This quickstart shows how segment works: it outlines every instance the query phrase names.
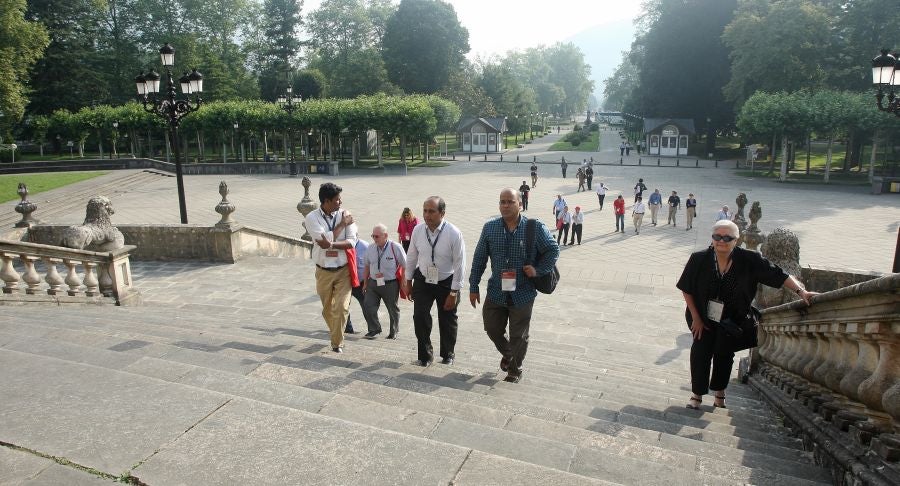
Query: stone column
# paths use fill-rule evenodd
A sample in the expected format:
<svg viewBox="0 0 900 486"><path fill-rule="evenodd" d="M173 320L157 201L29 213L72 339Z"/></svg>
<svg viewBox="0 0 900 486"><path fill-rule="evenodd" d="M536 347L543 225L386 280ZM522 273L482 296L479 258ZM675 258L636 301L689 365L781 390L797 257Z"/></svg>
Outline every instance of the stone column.
<svg viewBox="0 0 900 486"><path fill-rule="evenodd" d="M304 229L304 233L300 239L311 243L312 239L305 226L305 219L308 214L318 208L318 204L311 199L309 195L309 189L312 181L307 177L305 175L302 179L301 183L304 189L304 196L298 204L297 209L303 217L302 225Z"/></svg>

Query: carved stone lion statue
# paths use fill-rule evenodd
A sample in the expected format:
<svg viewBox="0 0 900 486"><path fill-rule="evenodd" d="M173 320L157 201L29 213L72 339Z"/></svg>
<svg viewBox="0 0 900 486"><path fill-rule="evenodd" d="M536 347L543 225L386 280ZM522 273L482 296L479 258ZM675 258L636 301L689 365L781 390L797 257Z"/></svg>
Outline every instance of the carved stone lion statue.
<svg viewBox="0 0 900 486"><path fill-rule="evenodd" d="M110 217L114 212L110 200L104 196L94 196L87 203L85 220L82 225L72 226L64 230L61 245L68 248L107 251L122 248L124 244L124 235L112 225Z"/></svg>

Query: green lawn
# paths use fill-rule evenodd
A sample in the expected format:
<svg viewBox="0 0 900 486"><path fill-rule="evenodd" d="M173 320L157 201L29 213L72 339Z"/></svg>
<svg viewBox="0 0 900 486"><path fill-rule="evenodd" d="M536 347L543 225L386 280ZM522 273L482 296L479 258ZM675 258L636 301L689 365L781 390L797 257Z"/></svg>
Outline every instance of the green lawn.
<svg viewBox="0 0 900 486"><path fill-rule="evenodd" d="M551 151L579 151L592 152L597 150L599 142L599 131L590 132L590 138L582 142L578 146L574 146L570 143L564 140L561 140L553 144L549 149Z"/></svg>
<svg viewBox="0 0 900 486"><path fill-rule="evenodd" d="M109 171L95 171L93 172L62 172L56 173L12 175L0 175L0 202L5 202L18 199L19 197L17 193L18 183L23 182L27 185L30 197L35 194L107 174Z"/></svg>

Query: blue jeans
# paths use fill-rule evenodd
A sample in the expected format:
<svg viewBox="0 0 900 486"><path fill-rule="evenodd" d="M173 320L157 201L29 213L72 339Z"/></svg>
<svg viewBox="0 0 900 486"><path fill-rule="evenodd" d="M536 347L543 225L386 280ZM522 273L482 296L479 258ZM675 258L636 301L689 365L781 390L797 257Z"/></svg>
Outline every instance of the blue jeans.
<svg viewBox="0 0 900 486"><path fill-rule="evenodd" d="M620 231L618 230L624 231L624 214L618 214L614 217L616 217L616 231Z"/></svg>

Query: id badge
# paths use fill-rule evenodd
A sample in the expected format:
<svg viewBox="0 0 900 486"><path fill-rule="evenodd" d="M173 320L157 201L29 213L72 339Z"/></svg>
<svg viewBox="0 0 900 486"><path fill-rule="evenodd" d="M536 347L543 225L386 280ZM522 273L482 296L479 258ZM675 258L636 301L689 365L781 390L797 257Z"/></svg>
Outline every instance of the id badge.
<svg viewBox="0 0 900 486"><path fill-rule="evenodd" d="M385 284L384 274L382 273L377 273L375 274L375 278L377 285L378 286L384 286Z"/></svg>
<svg viewBox="0 0 900 486"><path fill-rule="evenodd" d="M720 322L723 313L724 307L723 302L715 300L710 300L708 303L707 314L707 318L712 321L716 322Z"/></svg>
<svg viewBox="0 0 900 486"><path fill-rule="evenodd" d="M338 257L339 253L338 250L326 250L325 253L326 264L331 265L336 265L338 262Z"/></svg>
<svg viewBox="0 0 900 486"><path fill-rule="evenodd" d="M502 291L516 291L516 271L514 270L506 269L501 272L501 287Z"/></svg>
<svg viewBox="0 0 900 486"><path fill-rule="evenodd" d="M433 284L437 284L439 280L439 275L438 268L434 265L430 265L432 266L427 267L425 277L426 283Z"/></svg>

